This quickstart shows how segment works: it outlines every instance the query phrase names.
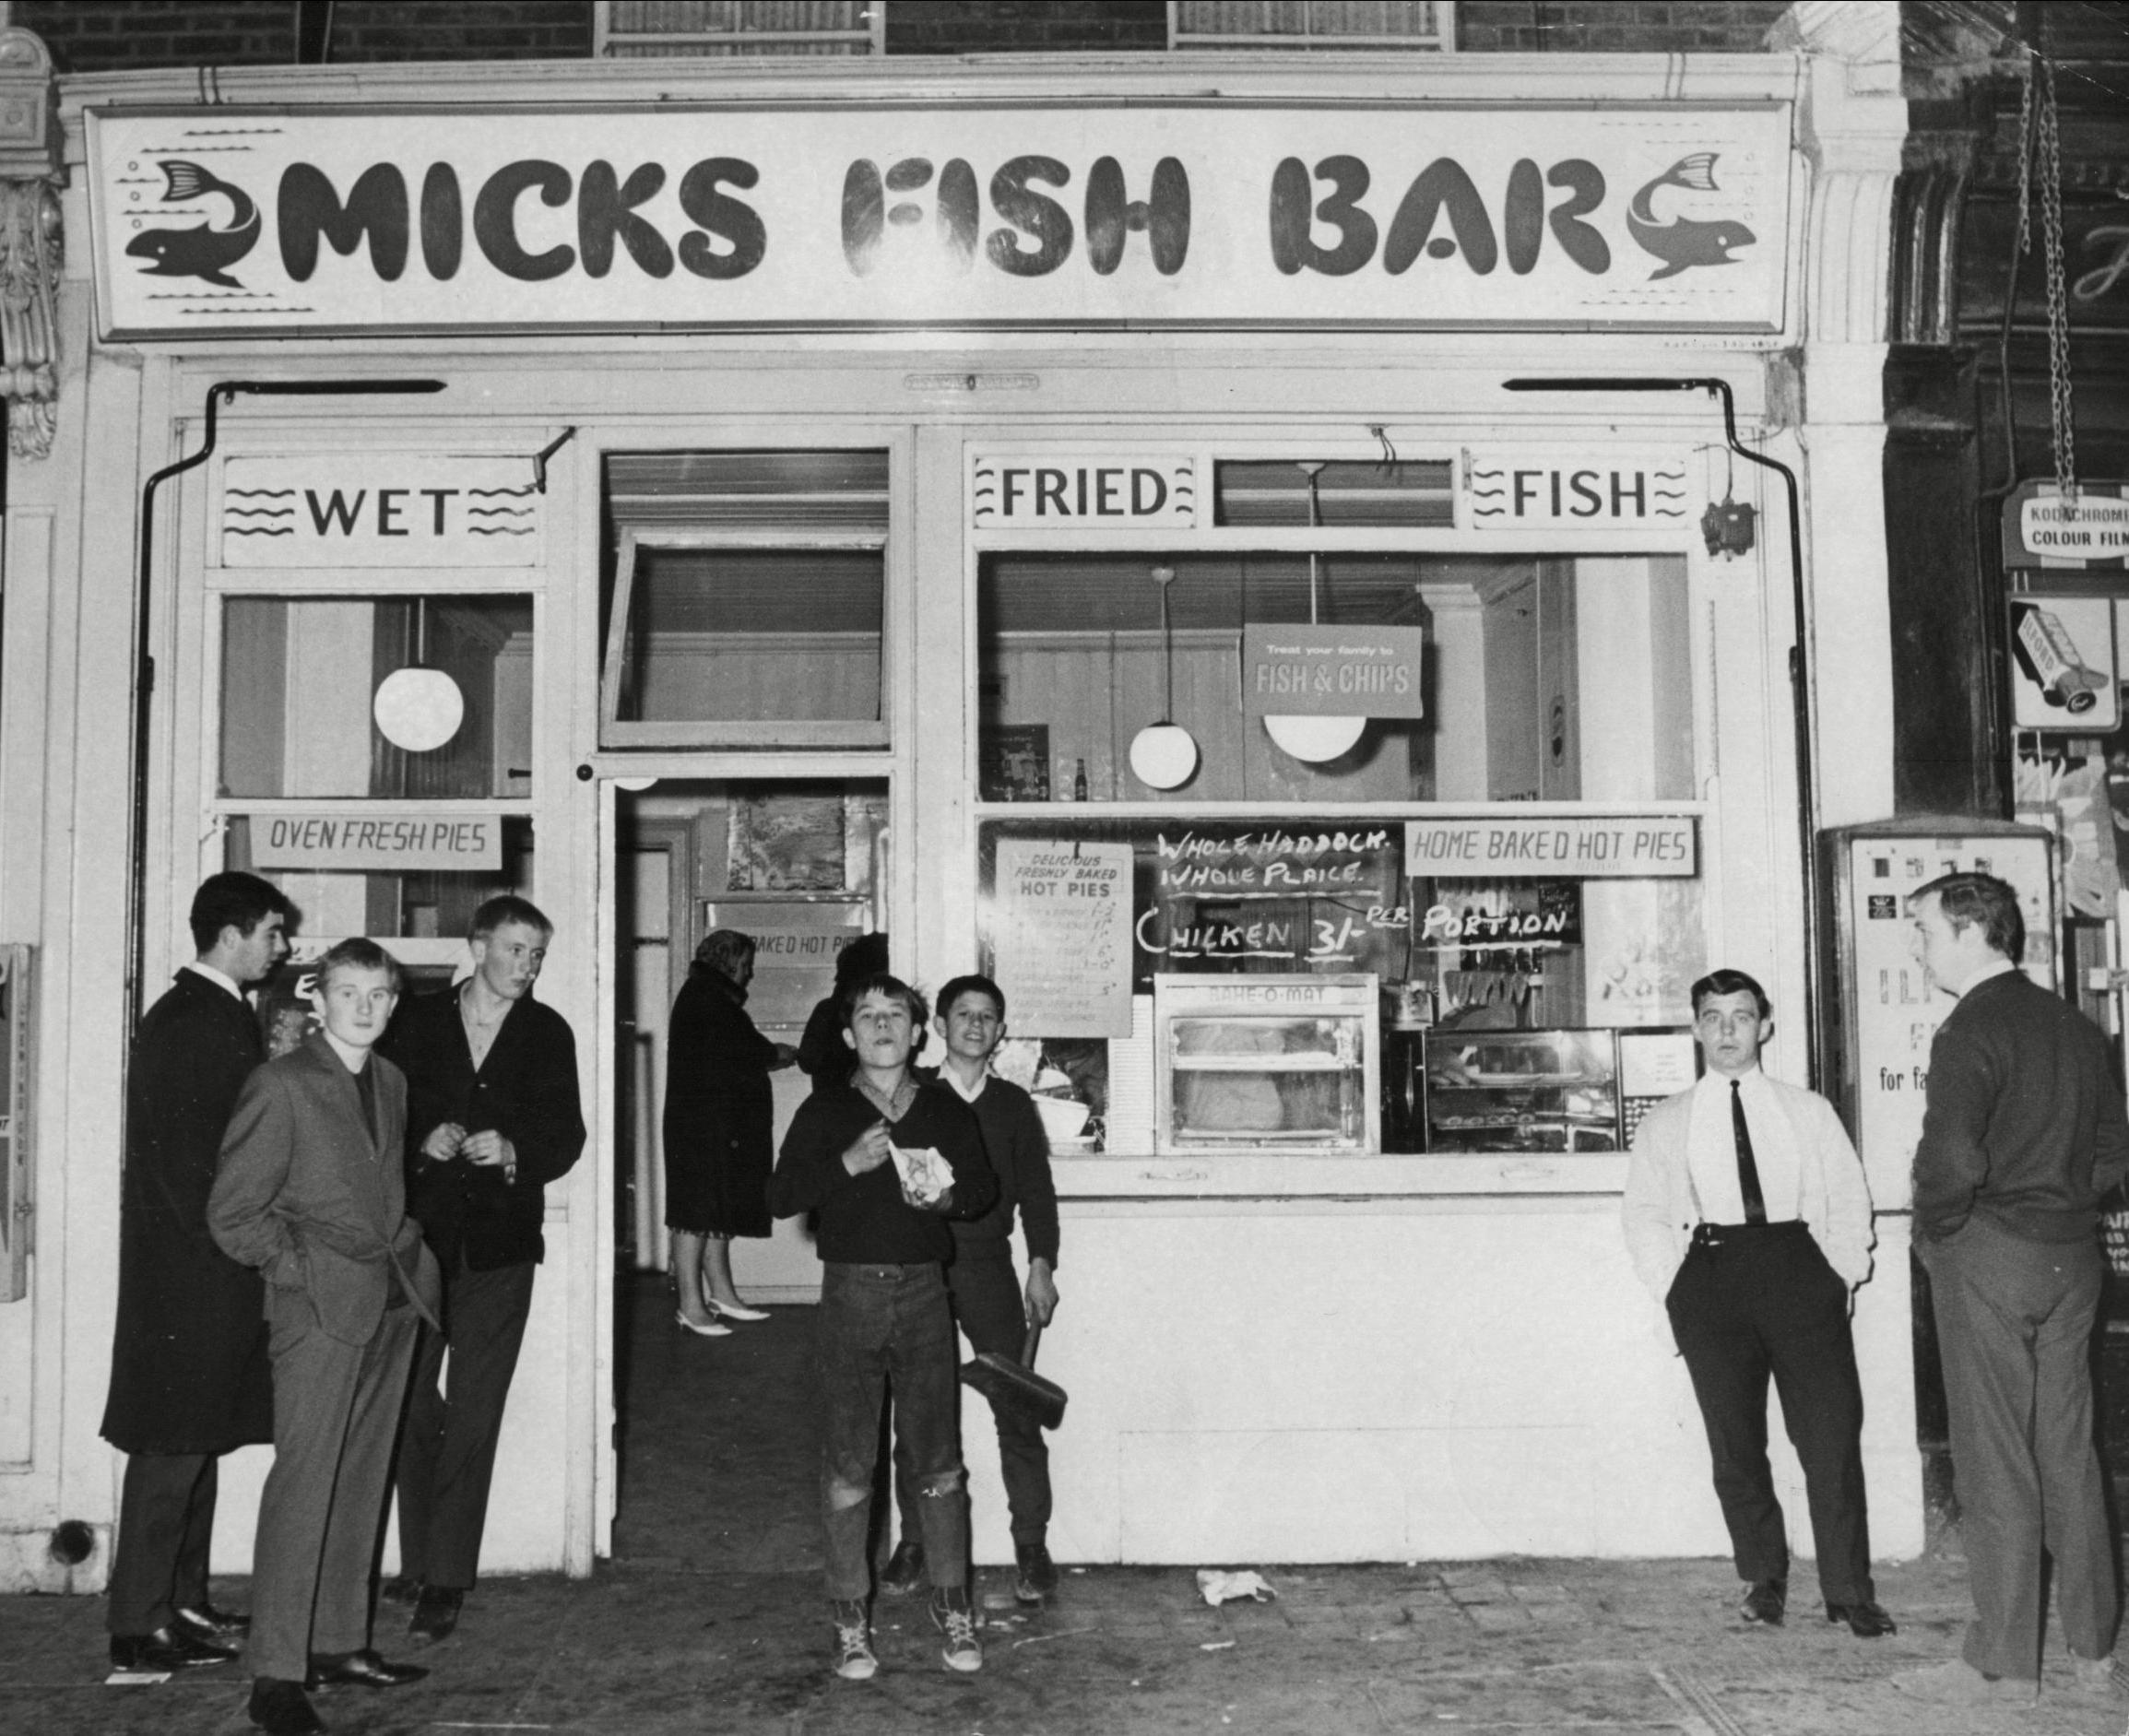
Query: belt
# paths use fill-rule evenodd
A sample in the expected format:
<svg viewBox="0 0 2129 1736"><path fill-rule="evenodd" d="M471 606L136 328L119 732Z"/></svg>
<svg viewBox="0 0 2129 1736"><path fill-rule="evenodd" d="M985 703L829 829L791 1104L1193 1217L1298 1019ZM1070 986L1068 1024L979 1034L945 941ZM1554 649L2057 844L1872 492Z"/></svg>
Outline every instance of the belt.
<svg viewBox="0 0 2129 1736"><path fill-rule="evenodd" d="M937 1275L942 1271L942 1263L935 1260L909 1263L862 1262L823 1262L827 1267L843 1273L893 1281L900 1281L928 1274Z"/></svg>
<svg viewBox="0 0 2129 1736"><path fill-rule="evenodd" d="M1693 1246L1709 1248L1760 1243L1781 1236L1808 1232L1808 1225L1800 1218L1762 1223L1715 1223L1702 1222L1696 1225L1692 1236Z"/></svg>

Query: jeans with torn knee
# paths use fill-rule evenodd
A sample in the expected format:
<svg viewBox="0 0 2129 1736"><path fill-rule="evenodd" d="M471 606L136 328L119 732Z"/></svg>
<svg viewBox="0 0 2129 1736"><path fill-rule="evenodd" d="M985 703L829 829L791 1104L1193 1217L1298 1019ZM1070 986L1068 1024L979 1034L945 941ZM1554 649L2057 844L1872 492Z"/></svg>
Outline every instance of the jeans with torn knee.
<svg viewBox="0 0 2129 1736"><path fill-rule="evenodd" d="M893 1265L824 1262L816 1347L823 1423L822 1496L828 1597L837 1600L862 1600L872 1588L868 1549L881 1407L892 1388L896 1432L915 1474L918 1514L930 1583L949 1590L965 1586L968 1548L968 1502L958 1436L956 1339L941 1266L935 1264Z"/></svg>

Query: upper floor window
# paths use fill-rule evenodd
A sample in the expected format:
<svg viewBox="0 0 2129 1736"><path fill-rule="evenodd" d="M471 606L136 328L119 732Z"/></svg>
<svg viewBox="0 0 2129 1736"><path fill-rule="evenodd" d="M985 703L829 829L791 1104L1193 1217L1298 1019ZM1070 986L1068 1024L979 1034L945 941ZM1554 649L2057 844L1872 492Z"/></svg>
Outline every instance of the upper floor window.
<svg viewBox="0 0 2129 1736"><path fill-rule="evenodd" d="M1177 49L1230 48L1449 50L1455 44L1450 0L1169 0L1171 46Z"/></svg>
<svg viewBox="0 0 2129 1736"><path fill-rule="evenodd" d="M595 7L595 55L600 59L786 54L827 55L875 55L882 51L881 0L601 0Z"/></svg>

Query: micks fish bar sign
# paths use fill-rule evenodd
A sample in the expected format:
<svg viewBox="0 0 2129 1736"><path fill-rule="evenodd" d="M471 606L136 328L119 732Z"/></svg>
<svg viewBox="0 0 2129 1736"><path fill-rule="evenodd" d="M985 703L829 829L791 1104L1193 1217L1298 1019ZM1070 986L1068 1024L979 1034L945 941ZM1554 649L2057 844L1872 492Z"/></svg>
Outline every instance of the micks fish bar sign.
<svg viewBox="0 0 2129 1736"><path fill-rule="evenodd" d="M1791 175L1789 105L1271 107L1150 103L1144 106L643 110L467 112L200 110L89 115L95 265L102 334L125 338L391 330L1103 326L1644 328L1775 333L1783 327Z"/></svg>

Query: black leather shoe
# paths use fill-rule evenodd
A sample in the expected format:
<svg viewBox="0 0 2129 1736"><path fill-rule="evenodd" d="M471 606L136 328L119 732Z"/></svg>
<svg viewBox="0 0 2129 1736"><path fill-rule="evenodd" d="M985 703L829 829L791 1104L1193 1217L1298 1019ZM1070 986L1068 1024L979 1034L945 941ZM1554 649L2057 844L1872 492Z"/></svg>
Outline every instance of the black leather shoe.
<svg viewBox="0 0 2129 1736"><path fill-rule="evenodd" d="M1829 1624L1846 1623L1854 1636L1865 1639L1875 1638L1897 1632L1897 1624L1875 1600L1863 1600L1846 1603L1829 1603L1826 1605L1826 1616Z"/></svg>
<svg viewBox="0 0 2129 1736"><path fill-rule="evenodd" d="M1786 1598L1786 1581L1781 1578L1753 1582L1738 1611L1744 1622L1772 1626L1781 1625L1784 1619Z"/></svg>
<svg viewBox="0 0 2129 1736"><path fill-rule="evenodd" d="M260 1676L254 1679L246 1712L252 1724L271 1736L311 1736L326 1729L309 1700L302 1684L290 1680Z"/></svg>
<svg viewBox="0 0 2129 1736"><path fill-rule="evenodd" d="M220 1611L206 1601L196 1606L174 1608L172 1625L197 1638L218 1643L226 1647L241 1647L252 1624L248 1615Z"/></svg>
<svg viewBox="0 0 2129 1736"><path fill-rule="evenodd" d="M379 1591L380 1601L410 1605L418 1601L423 1588L423 1583L419 1577L401 1575L384 1582Z"/></svg>
<svg viewBox="0 0 2129 1736"><path fill-rule="evenodd" d="M434 1643L448 1637L457 1624L465 1593L461 1589L425 1585L408 1626L409 1636L424 1643Z"/></svg>
<svg viewBox="0 0 2129 1736"><path fill-rule="evenodd" d="M197 1636L172 1624L141 1636L113 1636L110 1641L110 1657L112 1669L140 1671L165 1672L229 1663L238 1656L236 1648Z"/></svg>
<svg viewBox="0 0 2129 1736"><path fill-rule="evenodd" d="M905 1538L896 1546L880 1577L879 1589L891 1597L905 1597L921 1588L926 1583L926 1563L922 1543Z"/></svg>
<svg viewBox="0 0 2129 1736"><path fill-rule="evenodd" d="M1059 1580L1058 1570L1044 1543L1015 1545L1016 1566L1015 1589L1016 1601L1025 1604L1040 1604L1057 1590Z"/></svg>
<svg viewBox="0 0 2129 1736"><path fill-rule="evenodd" d="M430 1673L426 1668L388 1662L374 1650L366 1648L344 1654L313 1654L310 1659L310 1673L303 1686L313 1687L349 1685L373 1688L389 1688L407 1685L424 1678Z"/></svg>

